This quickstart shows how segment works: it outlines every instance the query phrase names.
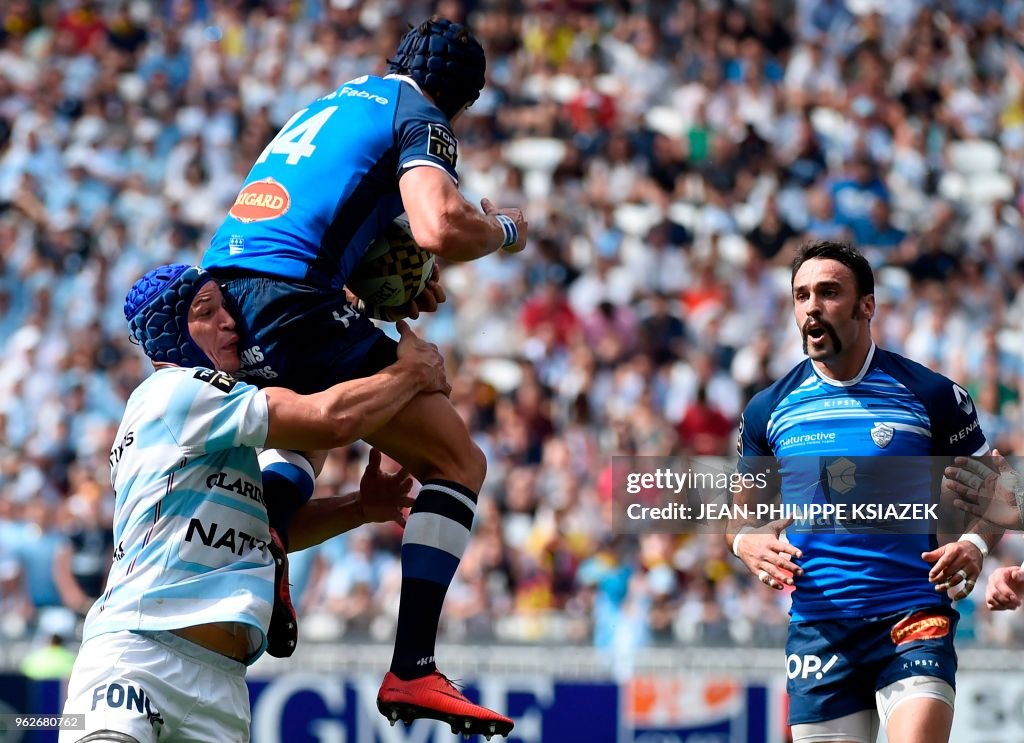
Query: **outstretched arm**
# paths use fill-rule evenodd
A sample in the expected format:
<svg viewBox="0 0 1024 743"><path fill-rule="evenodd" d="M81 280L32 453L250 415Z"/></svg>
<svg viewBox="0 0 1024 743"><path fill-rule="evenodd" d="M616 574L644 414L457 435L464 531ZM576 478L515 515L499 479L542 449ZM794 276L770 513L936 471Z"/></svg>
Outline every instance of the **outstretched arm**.
<svg viewBox="0 0 1024 743"><path fill-rule="evenodd" d="M359 491L339 496L312 499L295 514L289 532L289 551L297 551L313 546L366 523L394 521L404 526L405 520L402 509L412 507L413 499L408 496L412 486L412 477L404 470L389 475L380 469L381 455L378 450L372 448L369 462L361 480Z"/></svg>
<svg viewBox="0 0 1024 743"><path fill-rule="evenodd" d="M265 447L297 450L326 449L345 446L378 430L420 392L450 392L444 372L444 360L435 346L421 341L403 321L396 324L402 337L398 345L398 361L371 377L341 383L322 392L310 395L301 395L283 388L268 388L269 426Z"/></svg>
<svg viewBox="0 0 1024 743"><path fill-rule="evenodd" d="M481 203L484 213L480 212L461 195L448 173L437 168L424 166L410 169L403 174L399 182L401 196L415 241L423 249L453 261L470 261L501 249L514 253L522 250L526 246L528 224L519 208L498 209L485 198Z"/></svg>

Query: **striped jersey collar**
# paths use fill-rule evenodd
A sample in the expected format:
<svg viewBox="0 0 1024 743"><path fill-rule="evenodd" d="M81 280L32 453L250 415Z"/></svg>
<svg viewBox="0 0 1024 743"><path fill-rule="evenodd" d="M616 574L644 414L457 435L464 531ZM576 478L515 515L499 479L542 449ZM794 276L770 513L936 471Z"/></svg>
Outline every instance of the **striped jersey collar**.
<svg viewBox="0 0 1024 743"><path fill-rule="evenodd" d="M812 361L811 366L815 373L823 383L838 387L849 387L858 384L866 374L871 365L876 348L873 340L863 365L858 373L854 378L847 380L838 380L827 377L819 370L816 364Z"/></svg>

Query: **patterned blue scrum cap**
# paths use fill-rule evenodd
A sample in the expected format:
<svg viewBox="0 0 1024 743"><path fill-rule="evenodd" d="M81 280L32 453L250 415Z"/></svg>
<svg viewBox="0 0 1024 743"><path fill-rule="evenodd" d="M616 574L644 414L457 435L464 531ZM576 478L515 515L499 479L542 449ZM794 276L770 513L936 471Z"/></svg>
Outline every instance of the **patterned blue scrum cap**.
<svg viewBox="0 0 1024 743"><path fill-rule="evenodd" d="M168 264L149 271L132 286L125 299L124 312L129 325L130 338L139 344L152 361L169 363L185 367L198 367L214 368L213 363L191 338L188 331L188 314L193 299L202 286L214 278L200 267L183 264Z"/></svg>
<svg viewBox="0 0 1024 743"><path fill-rule="evenodd" d="M450 119L464 106L473 103L479 96L485 81L485 56L483 48L466 27L435 15L408 31L401 40L394 59L387 60L389 72L409 76L432 97L440 110Z"/></svg>

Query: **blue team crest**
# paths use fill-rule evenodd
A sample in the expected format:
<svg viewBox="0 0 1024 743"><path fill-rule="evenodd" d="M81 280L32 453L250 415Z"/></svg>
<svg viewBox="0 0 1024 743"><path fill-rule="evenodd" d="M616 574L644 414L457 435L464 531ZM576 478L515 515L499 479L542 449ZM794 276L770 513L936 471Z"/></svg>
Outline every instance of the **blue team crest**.
<svg viewBox="0 0 1024 743"><path fill-rule="evenodd" d="M880 448L885 448L892 441L895 431L893 427L885 423L876 423L870 432L871 437L875 444Z"/></svg>

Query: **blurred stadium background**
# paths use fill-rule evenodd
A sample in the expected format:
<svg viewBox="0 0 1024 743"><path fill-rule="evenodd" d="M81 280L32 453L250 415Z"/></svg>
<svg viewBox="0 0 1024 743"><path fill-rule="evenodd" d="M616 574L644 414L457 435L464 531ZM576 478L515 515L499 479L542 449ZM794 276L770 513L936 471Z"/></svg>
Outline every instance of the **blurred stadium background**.
<svg viewBox="0 0 1024 743"><path fill-rule="evenodd" d="M490 468L471 545L446 604L442 666L517 719L516 740L717 743L785 741L782 648L788 599L753 582L716 538L656 536L626 539L609 533L610 456L617 453L726 455L731 449L739 412L749 397L801 358L789 311L787 262L795 245L812 238L850 238L870 255L879 279L876 340L960 381L975 396L989 440L1005 452L1022 454L1022 325L1024 321L1024 3L1019 0L500 0L417 2L386 0L1 0L0 16L0 711L58 711L62 684L30 681L69 663L83 611L101 589L111 550L108 451L124 402L149 367L127 340L120 303L131 281L158 262L197 260L264 144L295 109L352 77L378 71L407 24L435 12L470 21L488 52L488 87L458 127L463 192L526 209L533 239L526 252L443 269L449 302L416 327L447 353L455 401L487 454ZM444 725L389 729L372 706L377 682L388 660L397 607L399 531L365 527L294 558L291 572L302 617L302 648L290 662L261 661L252 670L255 742L450 740ZM961 702L953 740L999 743L1024 739L1024 616L987 612L980 590L960 604ZM332 456L318 491L354 489L366 452L359 445ZM986 569L1024 559L1024 540L1008 535Z"/></svg>

